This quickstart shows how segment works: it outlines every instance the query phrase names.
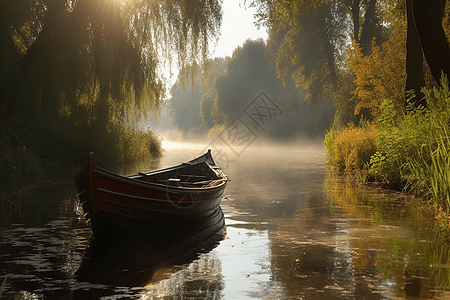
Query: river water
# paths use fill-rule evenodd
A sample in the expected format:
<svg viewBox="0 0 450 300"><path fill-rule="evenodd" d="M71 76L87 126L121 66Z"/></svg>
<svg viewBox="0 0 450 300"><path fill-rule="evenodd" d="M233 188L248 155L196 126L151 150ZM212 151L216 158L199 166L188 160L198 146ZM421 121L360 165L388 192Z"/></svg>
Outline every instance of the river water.
<svg viewBox="0 0 450 300"><path fill-rule="evenodd" d="M88 249L94 249L90 230L87 226L77 201L75 187L69 184L49 185L1 203L0 280L0 299L450 299L450 258L448 245L434 242L426 221L427 210L415 207L417 202L400 194L372 187L358 186L333 173L325 165L325 151L319 148L280 148L255 145L231 159L224 160L223 153L218 153L219 162L230 179L221 205L225 218L226 226L214 235L186 248L176 245L169 249L159 249L152 240L135 244L129 241L118 245L103 245L102 255L108 259L87 255ZM164 157L159 160L145 163L143 168L161 168L188 160L200 154L205 146L183 145L167 145ZM87 260L100 266L96 270L102 272L102 281L81 280L77 271ZM146 262L146 267L136 270L131 267L137 260ZM128 170L115 170L127 174Z"/></svg>

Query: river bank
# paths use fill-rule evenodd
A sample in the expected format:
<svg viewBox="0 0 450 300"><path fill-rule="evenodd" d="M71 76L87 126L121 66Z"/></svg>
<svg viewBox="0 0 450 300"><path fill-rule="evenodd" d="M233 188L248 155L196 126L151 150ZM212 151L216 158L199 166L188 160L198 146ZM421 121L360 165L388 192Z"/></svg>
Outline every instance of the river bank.
<svg viewBox="0 0 450 300"><path fill-rule="evenodd" d="M443 76L440 88L423 89L425 105L418 105L411 100L407 100L404 109L397 108L391 100L385 98L381 103L378 114L371 120L362 118L357 126L350 123L347 127L340 129L332 129L325 134L324 145L327 151L329 164L338 170L355 178L362 183L374 182L383 187L400 191L417 197L434 209L435 226L444 239L450 239L450 91L447 78Z"/></svg>
<svg viewBox="0 0 450 300"><path fill-rule="evenodd" d="M59 126L49 127L43 123L39 124L18 121L0 124L0 199L52 182L63 181L69 171L71 175L84 166L89 152L93 151L99 155L99 163L106 167L113 167L131 162L160 156L162 152L161 141L155 133L149 130L115 127L103 132L100 128L92 128L88 131L75 131L69 127Z"/></svg>

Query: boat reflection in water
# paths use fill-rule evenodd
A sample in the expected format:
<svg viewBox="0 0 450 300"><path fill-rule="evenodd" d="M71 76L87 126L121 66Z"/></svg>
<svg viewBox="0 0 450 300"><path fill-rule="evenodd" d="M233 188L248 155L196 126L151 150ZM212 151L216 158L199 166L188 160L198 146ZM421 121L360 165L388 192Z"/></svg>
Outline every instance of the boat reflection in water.
<svg viewBox="0 0 450 300"><path fill-rule="evenodd" d="M85 252L79 269L76 274L78 280L93 283L98 283L125 286L144 286L152 281L154 275L159 269L169 266L183 265L191 262L198 258L200 254L209 252L217 246L224 237L226 230L224 226L224 216L220 207L211 216L204 220L194 222L166 225L157 222L150 232L138 232L122 228L109 228L110 232L99 237L92 236L90 243Z"/></svg>

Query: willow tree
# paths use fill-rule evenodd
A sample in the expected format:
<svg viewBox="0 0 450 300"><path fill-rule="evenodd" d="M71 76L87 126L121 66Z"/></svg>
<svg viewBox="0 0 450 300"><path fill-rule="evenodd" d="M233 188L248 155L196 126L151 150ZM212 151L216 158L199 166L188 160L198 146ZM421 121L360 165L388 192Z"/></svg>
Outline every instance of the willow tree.
<svg viewBox="0 0 450 300"><path fill-rule="evenodd" d="M2 115L19 115L29 111L36 115L49 119L62 117L71 118L77 124L95 123L104 127L110 122L126 122L145 114L148 109L156 110L164 97L165 85L160 71L161 63L177 63L180 68L206 59L209 40L219 34L222 14L220 0L95 0L19 0L15 1L2 1L2 16L11 11L13 15L3 20L0 28L4 44L0 47L15 57L17 63L7 71L20 79L8 95L2 94ZM8 85L3 73L1 85ZM19 17L25 12L25 17Z"/></svg>
<svg viewBox="0 0 450 300"><path fill-rule="evenodd" d="M365 52L369 53L371 48L371 42L374 37L381 42L382 31L376 8L376 0L298 0L294 1L272 0L253 1L259 8L259 22L266 24L269 28L269 40L268 44L276 62L278 76L284 80L292 77L298 87L303 87L307 92L305 100L311 103L316 103L332 95L342 87L342 72L346 69L344 52L351 40L356 40Z"/></svg>

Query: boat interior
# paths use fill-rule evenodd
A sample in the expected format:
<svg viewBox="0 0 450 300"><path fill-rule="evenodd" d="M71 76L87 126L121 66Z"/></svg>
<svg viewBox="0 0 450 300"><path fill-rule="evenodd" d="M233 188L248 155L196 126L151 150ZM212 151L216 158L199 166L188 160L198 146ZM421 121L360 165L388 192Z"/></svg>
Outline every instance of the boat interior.
<svg viewBox="0 0 450 300"><path fill-rule="evenodd" d="M129 176L130 178L142 181L178 187L186 187L195 188L212 187L228 180L219 169L204 163L192 164L184 164L180 166L170 168L151 172L140 172L137 174Z"/></svg>

